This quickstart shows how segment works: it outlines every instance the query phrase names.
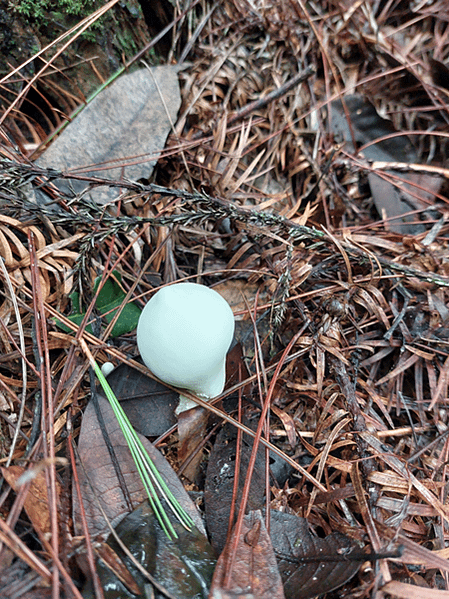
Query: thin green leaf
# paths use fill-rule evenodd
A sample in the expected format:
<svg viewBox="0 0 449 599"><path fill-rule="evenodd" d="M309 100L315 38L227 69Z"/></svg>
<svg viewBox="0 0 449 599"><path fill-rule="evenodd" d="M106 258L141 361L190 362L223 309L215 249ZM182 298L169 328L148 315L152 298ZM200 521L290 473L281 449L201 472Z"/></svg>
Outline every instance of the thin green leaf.
<svg viewBox="0 0 449 599"><path fill-rule="evenodd" d="M160 500L159 495L167 502L174 515L185 528L189 530L195 525L192 520L179 503L164 481L135 431L98 365L92 358L91 362L105 394L109 401L129 447L137 469L149 498L150 503L159 522L166 535L171 539L179 538L168 517Z"/></svg>

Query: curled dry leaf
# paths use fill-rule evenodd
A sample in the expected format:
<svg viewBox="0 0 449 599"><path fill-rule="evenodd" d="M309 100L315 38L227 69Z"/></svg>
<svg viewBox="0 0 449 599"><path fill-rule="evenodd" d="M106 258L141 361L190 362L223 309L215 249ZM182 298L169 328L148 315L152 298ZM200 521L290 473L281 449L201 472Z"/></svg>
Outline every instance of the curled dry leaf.
<svg viewBox="0 0 449 599"><path fill-rule="evenodd" d="M30 254L27 246L23 239L30 231L34 235L43 300L49 302L60 301L61 292L53 291L63 287L66 294L70 291L71 283L70 271L79 254L69 249L77 243L86 234L77 233L54 243L48 244L46 238L40 229L35 226L28 226L16 219L3 214L0 225L0 254L3 258L10 274L11 278L21 285L31 285Z"/></svg>

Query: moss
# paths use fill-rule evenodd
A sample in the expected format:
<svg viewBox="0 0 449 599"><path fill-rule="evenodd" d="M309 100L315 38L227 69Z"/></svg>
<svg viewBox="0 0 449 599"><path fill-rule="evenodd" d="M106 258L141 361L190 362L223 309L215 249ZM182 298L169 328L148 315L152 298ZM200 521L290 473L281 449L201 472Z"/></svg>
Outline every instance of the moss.
<svg viewBox="0 0 449 599"><path fill-rule="evenodd" d="M97 3L95 0L59 0L58 5L59 11L51 10L55 3L50 0L16 0L11 2L11 5L18 13L38 22L41 22L48 17L49 13L56 14L63 14L74 16L86 16L94 10Z"/></svg>
<svg viewBox="0 0 449 599"><path fill-rule="evenodd" d="M9 8L18 15L26 18L30 25L39 31L46 31L51 24L60 30L69 28L90 15L105 3L100 0L60 0L56 3L52 0L9 0ZM115 7L114 11L108 13L95 21L79 38L94 43L98 41L96 35L99 31L113 27L116 39L116 45L121 53L129 56L136 52L139 47L131 32L127 32L123 24L117 23L116 11L118 10L121 16L125 16L126 20L136 21L143 19L139 3L132 0L128 0Z"/></svg>
<svg viewBox="0 0 449 599"><path fill-rule="evenodd" d="M100 0L59 0L57 4L50 0L11 0L10 7L18 14L28 19L30 23L38 27L52 23L56 25L62 26L72 19L76 19L72 24L88 16L101 6ZM103 25L104 17L96 21L87 31L82 34L82 39L94 40L94 35L93 30L98 29Z"/></svg>
<svg viewBox="0 0 449 599"><path fill-rule="evenodd" d="M110 77L150 41L147 27L143 18L138 0L122 0L79 36L73 36L70 44L54 63L57 69L61 69L60 74L53 73L39 81L40 93L45 93L48 100L65 113L69 114L72 109L72 100L66 100L74 94L81 99L92 94L102 82ZM0 0L0 72L9 72L10 64L17 65L33 56L37 51L51 44L64 32L68 31L105 4L104 0L8 0ZM51 59L62 44L53 47L42 57L43 61ZM30 31L30 41L22 42L23 35L14 34L16 29ZM30 67L42 68L42 61L38 59L30 62ZM11 30L12 41L8 39L8 34ZM13 53L13 44L18 47ZM151 62L152 58L147 56L147 60ZM2 11L5 17L2 22ZM86 59L80 61L80 56ZM3 55L5 62L1 61Z"/></svg>

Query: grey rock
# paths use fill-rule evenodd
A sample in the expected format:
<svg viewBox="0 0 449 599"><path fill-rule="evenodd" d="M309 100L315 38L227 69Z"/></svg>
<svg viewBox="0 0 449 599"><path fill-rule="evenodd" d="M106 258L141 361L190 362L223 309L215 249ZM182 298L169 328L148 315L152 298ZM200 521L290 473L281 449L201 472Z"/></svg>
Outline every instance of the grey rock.
<svg viewBox="0 0 449 599"><path fill-rule="evenodd" d="M177 73L179 68L172 66L159 66L124 74L98 94L63 131L35 163L39 166L91 177L116 180L137 180L150 177L159 153L163 149L172 125L176 120L181 102ZM120 187L94 186L85 181L58 178L51 181L68 197L87 191L91 199L100 204L113 201L120 195ZM47 204L49 199L40 190L36 190L36 200Z"/></svg>

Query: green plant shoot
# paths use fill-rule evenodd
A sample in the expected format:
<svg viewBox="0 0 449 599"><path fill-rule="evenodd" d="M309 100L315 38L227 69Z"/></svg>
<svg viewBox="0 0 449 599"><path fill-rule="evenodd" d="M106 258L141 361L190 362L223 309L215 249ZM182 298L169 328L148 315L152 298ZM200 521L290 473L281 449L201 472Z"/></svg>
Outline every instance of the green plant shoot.
<svg viewBox="0 0 449 599"><path fill-rule="evenodd" d="M158 471L129 420L110 386L93 357L84 340L80 339L80 343L94 370L104 392L113 410L127 443L149 499L150 504L158 521L168 538L177 540L178 536L161 502L161 497L165 500L177 520L188 530L192 529L194 522L179 503L168 487Z"/></svg>

